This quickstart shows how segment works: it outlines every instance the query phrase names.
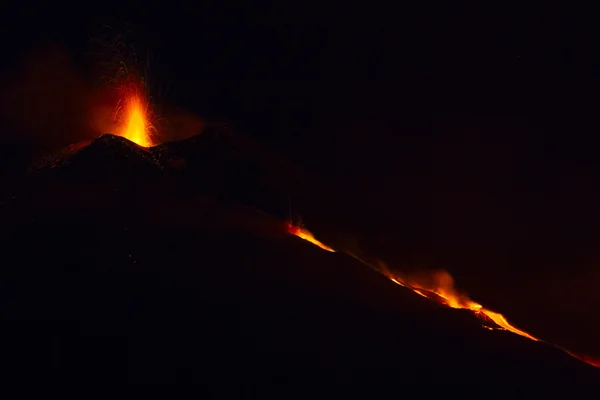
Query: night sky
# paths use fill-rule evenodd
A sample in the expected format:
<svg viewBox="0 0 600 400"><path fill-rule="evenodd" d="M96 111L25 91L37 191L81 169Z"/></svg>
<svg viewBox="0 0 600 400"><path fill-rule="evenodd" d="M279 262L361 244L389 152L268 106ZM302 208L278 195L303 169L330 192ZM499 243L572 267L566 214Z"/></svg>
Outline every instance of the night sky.
<svg viewBox="0 0 600 400"><path fill-rule="evenodd" d="M445 268L473 298L512 317L519 325L553 335L551 328L556 322L577 328L577 337L563 337L566 343L585 343L589 352L600 356L597 339L600 327L586 316L598 314L599 288L600 165L598 159L600 64L599 32L592 13L549 8L513 9L499 7L464 8L449 5L418 9L412 7L336 4L228 4L204 1L190 9L167 3L157 6L82 5L62 10L57 5L2 12L2 85L10 85L26 64L44 70L40 54L67 55L54 71L50 66L47 80L90 83L93 67L88 56L90 43L106 25L119 29L131 28L130 40L141 54L151 58L149 78L158 103L173 105L200 119L222 122L316 175L343 193L345 201L320 210L320 224L332 224L357 235L365 246L390 262L410 269ZM6 174L23 167L40 146L59 147L86 136L75 121L47 127L45 137L17 135L20 128L3 114L2 171ZM74 105L61 115L75 115L78 83L70 83L59 101ZM69 135L57 130L76 126Z"/></svg>

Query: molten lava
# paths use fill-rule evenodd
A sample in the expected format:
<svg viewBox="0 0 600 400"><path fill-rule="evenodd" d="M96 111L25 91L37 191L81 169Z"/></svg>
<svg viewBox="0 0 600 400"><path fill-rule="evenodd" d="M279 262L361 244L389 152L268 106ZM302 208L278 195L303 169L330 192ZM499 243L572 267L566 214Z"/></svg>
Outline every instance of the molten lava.
<svg viewBox="0 0 600 400"><path fill-rule="evenodd" d="M381 273L397 284L408 289L421 296L438 302L446 306L457 309L466 309L472 311L481 322L482 327L491 330L505 330L537 342L543 342L563 351L571 356L592 366L600 368L600 360L592 358L586 355L579 355L552 343L546 342L520 329L509 323L505 316L485 308L481 305L471 300L465 295L458 292L454 287L454 283L450 274L445 271L440 271L433 273L425 279L419 279L403 277L399 274L393 273L382 263L377 267L371 265L355 255L348 253L349 255ZM287 223L288 233L308 241L327 251L335 252L335 250L318 241L308 230L295 226L291 223Z"/></svg>
<svg viewBox="0 0 600 400"><path fill-rule="evenodd" d="M410 289L417 294L426 298L437 301L442 304L455 309L467 309L473 312L480 321L483 327L490 330L505 330L534 341L543 342L563 351L573 357L595 367L600 368L600 360L584 355L576 354L560 346L542 340L510 324L504 315L485 308L481 305L471 300L467 297L457 292L454 288L452 278L446 271L440 271L434 274L433 285L427 286L407 279L403 279L397 275L389 272L389 269L384 266L379 271L397 284Z"/></svg>
<svg viewBox="0 0 600 400"><path fill-rule="evenodd" d="M317 240L312 233L305 229L294 225L291 222L287 224L287 228L289 233L307 241L327 251L331 252L335 252L335 250L328 246Z"/></svg>
<svg viewBox="0 0 600 400"><path fill-rule="evenodd" d="M152 144L148 130L148 125L146 114L146 106L145 108L139 95L134 95L126 100L125 118L126 124L124 125L120 135L143 147L150 147Z"/></svg>
<svg viewBox="0 0 600 400"><path fill-rule="evenodd" d="M503 329L535 341L541 340L511 325L503 315L487 309L456 291L453 286L452 278L446 271L441 271L434 274L434 285L429 287L419 283L405 280L400 277L385 272L383 273L394 282L404 287L409 288L419 295L429 299L435 300L449 307L457 309L467 309L472 311L482 322L487 323L491 321L496 325L496 329Z"/></svg>
<svg viewBox="0 0 600 400"><path fill-rule="evenodd" d="M152 114L149 100L142 80L136 78L132 73L124 78L124 82L117 86L115 93L117 98L117 102L114 117L114 121L116 125L116 132L112 132L129 140L143 147L149 147L154 144L150 133L155 130L151 122L152 118Z"/></svg>

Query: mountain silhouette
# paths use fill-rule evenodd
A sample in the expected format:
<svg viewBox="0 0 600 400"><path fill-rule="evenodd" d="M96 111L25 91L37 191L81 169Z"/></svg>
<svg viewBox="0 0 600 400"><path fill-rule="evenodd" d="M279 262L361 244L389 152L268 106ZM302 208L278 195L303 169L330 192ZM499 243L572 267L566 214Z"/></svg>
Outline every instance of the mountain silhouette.
<svg viewBox="0 0 600 400"><path fill-rule="evenodd" d="M0 312L5 323L2 362L10 378L27 381L180 383L185 382L205 383L217 388L239 385L319 388L322 383L349 390L361 385L394 391L406 384L462 383L492 388L503 382L536 383L542 392L556 384L598 382L600 372L554 348L506 332L484 330L470 312L445 308L396 284L343 252L330 253L287 233L288 198L312 190L313 196L325 196L324 183L224 127L211 127L199 136L146 149L115 135L105 135L35 161L11 197L0 206L3 247ZM336 238L334 230L322 230L323 237Z"/></svg>

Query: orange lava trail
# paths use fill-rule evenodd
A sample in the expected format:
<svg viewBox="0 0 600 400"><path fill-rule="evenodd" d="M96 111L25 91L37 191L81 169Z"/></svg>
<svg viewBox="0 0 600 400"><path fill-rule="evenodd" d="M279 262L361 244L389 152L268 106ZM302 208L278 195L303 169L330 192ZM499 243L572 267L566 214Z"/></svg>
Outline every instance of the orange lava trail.
<svg viewBox="0 0 600 400"><path fill-rule="evenodd" d="M300 227L296 226L291 223L288 223L287 226L288 233L298 237L307 241L319 247L324 250L331 252L335 252L335 250L319 241L314 237L312 233L307 230Z"/></svg>
<svg viewBox="0 0 600 400"><path fill-rule="evenodd" d="M435 300L449 307L457 309L467 309L472 311L477 317L485 322L491 321L500 329L506 330L527 338L534 341L539 341L541 340L524 331L517 328L509 323L503 315L485 308L481 305L472 301L466 297L455 292L450 288L443 289L438 287L426 288L414 283L403 282L399 277L391 277L386 274L392 281L400 285L408 288L412 290L416 293L431 300Z"/></svg>
<svg viewBox="0 0 600 400"><path fill-rule="evenodd" d="M398 275L391 273L389 269L382 264L380 268L374 267L367 262L352 254L347 254L366 265L377 270L396 284L410 289L415 293L428 299L436 301L446 306L457 309L467 309L473 312L481 322L483 327L492 330L505 330L537 342L543 342L563 351L573 357L592 366L600 368L600 360L584 355L578 355L557 345L544 341L514 326L501 314L485 308L481 305L471 300L466 296L455 290L451 275L446 272L439 272L432 274L434 283L428 285L420 283L410 279L404 279ZM327 251L335 252L335 250L319 241L307 230L288 223L287 227L289 233L308 241Z"/></svg>

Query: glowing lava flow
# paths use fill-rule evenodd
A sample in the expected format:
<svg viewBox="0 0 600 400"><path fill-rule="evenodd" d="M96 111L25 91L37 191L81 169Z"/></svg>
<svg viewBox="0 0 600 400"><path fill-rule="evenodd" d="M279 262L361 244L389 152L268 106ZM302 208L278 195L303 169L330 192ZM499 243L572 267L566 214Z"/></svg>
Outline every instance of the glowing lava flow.
<svg viewBox="0 0 600 400"><path fill-rule="evenodd" d="M505 330L537 342L543 342L563 351L573 357L592 366L600 368L600 360L584 355L579 355L559 346L542 340L510 324L504 315L485 308L457 291L454 287L453 280L449 273L442 271L432 273L427 282L421 282L415 279L402 277L398 274L393 273L381 262L378 268L350 253L346 253L366 265L376 270L397 284L411 290L415 293L430 300L434 300L446 306L457 309L466 309L472 311L481 322L483 327L490 330ZM289 222L287 226L289 233L308 241L327 251L335 252L335 250L318 241L308 230L295 226Z"/></svg>
<svg viewBox="0 0 600 400"><path fill-rule="evenodd" d="M319 241L312 235L312 233L307 230L300 227L296 226L291 223L287 223L287 229L289 233L307 241L319 247L324 250L331 252L335 252L335 250Z"/></svg>
<svg viewBox="0 0 600 400"><path fill-rule="evenodd" d="M543 342L552 346L583 362L595 367L600 368L600 360L584 355L576 354L560 346L542 340L510 324L506 318L501 314L490 310L460 294L454 288L451 276L446 271L440 271L435 274L437 277L437 284L431 287L425 287L417 283L404 280L398 276L390 273L386 267L377 270L394 282L399 285L410 289L421 296L430 299L435 300L451 308L471 310L478 318L481 322L483 327L490 330L505 330L516 334L534 341Z"/></svg>
<svg viewBox="0 0 600 400"><path fill-rule="evenodd" d="M436 273L436 280L438 284L432 287L426 287L414 282L408 282L398 277L384 272L384 274L394 282L402 286L410 289L422 296L429 299L435 300L449 307L457 309L467 309L472 311L485 325L488 328L495 329L488 326L490 321L497 325L497 329L501 329L506 330L535 341L541 340L511 325L503 315L487 309L477 303L472 301L465 296L458 293L454 290L451 276L445 272L441 271Z"/></svg>

